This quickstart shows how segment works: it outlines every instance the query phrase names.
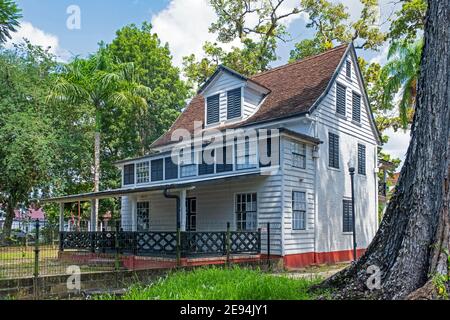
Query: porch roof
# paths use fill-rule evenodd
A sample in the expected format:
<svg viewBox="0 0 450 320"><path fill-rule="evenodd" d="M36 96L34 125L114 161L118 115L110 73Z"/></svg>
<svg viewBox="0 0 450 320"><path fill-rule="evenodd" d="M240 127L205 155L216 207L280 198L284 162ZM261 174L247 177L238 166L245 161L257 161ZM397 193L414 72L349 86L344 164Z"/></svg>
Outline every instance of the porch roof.
<svg viewBox="0 0 450 320"><path fill-rule="evenodd" d="M177 182L168 184L164 183L147 186L113 189L96 192L84 193L80 194L41 199L40 202L45 203L49 203L53 202L58 203L66 203L80 201L86 201L90 200L124 196L139 193L170 189L180 189L194 187L197 185L204 184L210 182L222 182L242 178L240 177L256 176L261 174L261 170L259 168L258 171L251 171L239 173L234 173L234 176L225 176L211 177L204 179L199 179L199 178Z"/></svg>

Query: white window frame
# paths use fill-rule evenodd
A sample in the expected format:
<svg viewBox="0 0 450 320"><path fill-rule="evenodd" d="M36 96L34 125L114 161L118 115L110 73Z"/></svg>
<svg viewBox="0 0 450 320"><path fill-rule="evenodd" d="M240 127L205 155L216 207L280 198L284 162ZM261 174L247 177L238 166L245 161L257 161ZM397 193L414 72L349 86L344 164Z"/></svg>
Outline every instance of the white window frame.
<svg viewBox="0 0 450 320"><path fill-rule="evenodd" d="M307 219L307 211L308 213L307 206L307 192L304 190L292 190L291 196L292 218L292 230L297 231L303 231L307 230L308 226ZM296 200L294 196L296 193L300 194L304 194L304 201L298 200L299 204L299 205L303 203L304 203L304 208L302 209L296 209L296 208L295 204ZM300 217L296 218L296 213L304 214L303 215L303 219L304 225L302 229L301 223L301 219ZM296 226L296 221L298 221L299 225L300 226Z"/></svg>
<svg viewBox="0 0 450 320"><path fill-rule="evenodd" d="M292 167L303 169L306 169L307 160L306 156L307 152L307 145L304 143L295 141L291 141ZM300 159L303 163L303 165L300 165Z"/></svg>
<svg viewBox="0 0 450 320"><path fill-rule="evenodd" d="M146 161L137 162L135 165L135 178L136 184L138 184L149 183L151 179L150 178L150 160L146 160ZM144 168L146 163L147 165L147 177L146 181L142 180L142 178L139 174L141 173L139 169L138 168L139 166L144 165Z"/></svg>
<svg viewBox="0 0 450 320"><path fill-rule="evenodd" d="M137 201L136 204L136 227L137 231L149 231L150 229L150 201L142 200L144 201ZM147 206L147 208L143 208L148 210L147 215L147 221L148 225L146 227L142 228L142 224L138 223L140 222L139 214L140 216L140 210L139 205L141 204L146 204Z"/></svg>
<svg viewBox="0 0 450 320"><path fill-rule="evenodd" d="M257 230L258 226L258 193L255 191L249 191L247 192L240 192L234 193L234 206L233 210L234 214L235 228L238 231L252 231ZM247 229L247 210L245 210L246 215L245 224L246 224L245 229L240 229L238 224L242 224L244 221L241 215L241 219L238 219L238 215L244 213L244 211L238 211L238 196L244 196L245 194L246 199L248 195L253 196L254 194L256 198L255 205L255 210L249 210L249 212L254 213L254 229ZM247 209L247 204L246 207Z"/></svg>

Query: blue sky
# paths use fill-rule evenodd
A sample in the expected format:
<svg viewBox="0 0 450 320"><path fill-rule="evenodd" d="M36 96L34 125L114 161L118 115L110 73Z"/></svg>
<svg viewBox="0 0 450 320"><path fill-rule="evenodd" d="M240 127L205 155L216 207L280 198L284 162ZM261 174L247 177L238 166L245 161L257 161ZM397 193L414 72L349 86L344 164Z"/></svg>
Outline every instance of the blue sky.
<svg viewBox="0 0 450 320"><path fill-rule="evenodd" d="M29 39L32 43L47 47L52 46L51 52L58 56L60 60L67 61L78 55L85 56L96 51L99 41L110 42L114 37L117 30L126 25L133 23L139 25L146 21L151 22L154 30L162 41L169 43L175 66L181 66L182 57L193 53L197 55L202 55L202 46L205 41L215 41L216 36L208 32L208 27L216 18L214 11L211 7L207 5L207 0L31 0L16 0L23 13L21 28L13 37L12 42L18 42L24 37ZM285 43L279 43L278 50L279 59L271 65L275 66L286 63L295 42L312 36L312 31L305 28L306 22L305 17L300 15L286 22L287 29L291 35L293 41ZM391 139L385 147L386 151L397 157L403 158L409 139L409 134L389 132ZM70 30L66 25L69 15L66 11L71 4L79 7L81 26L79 30ZM361 8L360 0L331 0L346 5L353 20L359 16ZM386 45L377 52L357 52L367 60L384 62L387 51ZM380 20L383 21L393 11L392 0L380 0ZM290 10L298 4L299 0L286 0L284 10ZM385 24L383 28L388 28L389 24ZM229 48L234 44L230 44L224 48Z"/></svg>

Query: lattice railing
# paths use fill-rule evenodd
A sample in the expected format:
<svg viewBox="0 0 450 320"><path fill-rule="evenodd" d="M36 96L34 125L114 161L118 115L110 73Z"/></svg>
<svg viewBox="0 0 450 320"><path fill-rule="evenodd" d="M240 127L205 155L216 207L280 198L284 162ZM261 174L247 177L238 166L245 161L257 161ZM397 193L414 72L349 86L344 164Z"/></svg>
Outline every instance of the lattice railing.
<svg viewBox="0 0 450 320"><path fill-rule="evenodd" d="M138 255L155 254L161 254L168 255L177 253L177 232L133 231L102 231L98 232L61 232L61 250L70 249L85 250L89 250L93 252L110 252L116 250L122 253L130 253ZM260 231L220 231L216 232L180 232L180 255L185 256L200 254L205 254L224 255L228 253L236 254L239 253L259 253L261 250L261 235Z"/></svg>

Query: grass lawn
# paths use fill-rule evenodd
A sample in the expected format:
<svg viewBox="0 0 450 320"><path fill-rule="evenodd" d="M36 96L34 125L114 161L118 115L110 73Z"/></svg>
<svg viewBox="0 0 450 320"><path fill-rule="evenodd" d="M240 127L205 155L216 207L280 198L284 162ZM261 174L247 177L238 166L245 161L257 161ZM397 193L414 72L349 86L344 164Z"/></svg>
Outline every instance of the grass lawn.
<svg viewBox="0 0 450 320"><path fill-rule="evenodd" d="M138 284L131 286L126 293L121 298L108 295L104 295L96 297L98 299L110 300L114 299L133 300L238 300L308 300L317 298L318 295L326 295L326 292L309 292L311 286L320 282L321 278L313 279L294 279L286 277L270 275L258 270L253 270L235 267L228 269L210 267L208 268L202 268L191 271L179 271L162 278L158 281L147 286L143 286Z"/></svg>

